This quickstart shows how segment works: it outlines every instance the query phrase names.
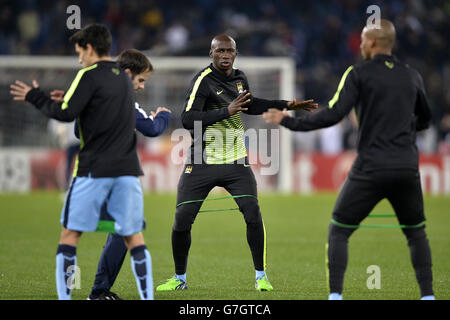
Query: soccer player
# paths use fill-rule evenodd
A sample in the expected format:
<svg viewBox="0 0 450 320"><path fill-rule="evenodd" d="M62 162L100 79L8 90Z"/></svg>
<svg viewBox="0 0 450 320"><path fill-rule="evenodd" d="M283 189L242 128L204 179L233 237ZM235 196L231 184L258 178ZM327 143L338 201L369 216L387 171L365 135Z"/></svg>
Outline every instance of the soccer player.
<svg viewBox="0 0 450 320"><path fill-rule="evenodd" d="M365 61L348 68L340 81L337 92L329 102L328 108L307 116L296 118L290 117L287 112L271 109L263 115L267 122L282 125L294 131L307 131L331 126L337 123L354 108L359 121L358 147L358 155L337 199L329 228L328 251L329 299L336 300L342 299L343 284L348 258L348 239L380 200L387 198L393 207L408 243L412 262L423 299L434 299L432 284L431 253L425 230L425 219L422 193L418 168L418 152L415 143L416 131L425 129L429 126L431 115L426 96L422 78L416 70L396 59L392 54L395 38L395 29L392 23L381 18L380 29L364 27L361 36L361 53Z"/></svg>
<svg viewBox="0 0 450 320"><path fill-rule="evenodd" d="M89 296L89 300L119 300L118 295L110 291L120 270L127 252L127 249L121 235L110 233L108 237L99 261L97 272L92 290ZM131 77L133 85L134 91L137 92L144 89L145 83L154 69L147 57L139 51L131 49L123 52L118 56L117 61L118 65ZM144 135L148 137L154 137L158 136L164 132L168 126L172 112L168 108L158 107L156 113L152 111L149 117L136 101L135 105L136 111L136 129ZM101 211L103 215L107 217L106 204Z"/></svg>
<svg viewBox="0 0 450 320"><path fill-rule="evenodd" d="M97 272L91 293L88 298L90 300L120 300L119 296L110 290L113 285L122 265L127 252L127 249L121 236L111 232L108 237L99 261ZM124 51L118 56L117 61L118 65L129 75L132 81L134 91L137 92L144 89L146 81L153 70L153 66L146 56L138 50L133 49L129 49ZM144 135L148 137L154 137L158 136L164 132L168 126L171 116L171 112L168 108L158 107L156 112L152 112L149 117L136 101L135 105L136 111L136 129ZM65 92L61 90L54 90L50 93L53 101L62 101ZM107 211L105 202L102 208L100 219L108 220L110 216ZM78 126L75 124L75 136L79 138Z"/></svg>
<svg viewBox="0 0 450 320"><path fill-rule="evenodd" d="M123 237L131 255L132 267L141 299L153 299L153 285L150 254L146 247L142 233L144 223L142 189L138 176L143 174L141 169L136 147L136 137L135 98L130 77L110 58L111 34L104 25L92 24L80 30L71 36L70 40L74 45L80 61L84 68L80 70L66 93L62 102L54 101L40 89L37 82L33 80L33 88L19 80L10 87L15 100L29 101L47 116L62 121L70 122L77 119L81 145L74 169L74 178L68 191L61 215L62 230L56 256L56 283L58 298L66 300L71 299L71 280L76 269L76 248L82 233L95 231L98 227L102 204L108 201L107 210L113 219L115 231Z"/></svg>
<svg viewBox="0 0 450 320"><path fill-rule="evenodd" d="M192 81L186 99L182 116L182 125L190 131L193 140L184 170L179 181L177 193L177 204L172 232L172 246L175 269L175 275L165 283L157 287L157 291L167 291L187 289L186 273L189 248L191 244L191 227L202 204L198 199L205 199L210 191L216 186L223 187L233 196L244 217L247 227L247 239L251 252L256 273L256 289L260 291L274 290L266 274L266 234L257 198L256 180L247 160L247 153L243 138L244 131L239 112L256 115L265 111L270 107L300 109L309 110L318 106L311 100L302 102L278 100L265 100L251 96L246 76L241 70L232 68L237 53L235 40L224 34L215 36L211 43L210 56L213 62L197 74ZM204 134L207 141L202 140Z"/></svg>

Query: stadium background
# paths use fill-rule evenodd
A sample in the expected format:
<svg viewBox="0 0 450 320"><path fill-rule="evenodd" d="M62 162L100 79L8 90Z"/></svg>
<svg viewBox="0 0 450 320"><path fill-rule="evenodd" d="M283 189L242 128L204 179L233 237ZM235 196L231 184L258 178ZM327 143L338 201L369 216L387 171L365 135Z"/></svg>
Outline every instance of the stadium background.
<svg viewBox="0 0 450 320"><path fill-rule="evenodd" d="M380 6L382 16L393 21L397 30L397 43L394 53L419 71L423 76L433 114L432 128L418 135L418 146L421 153L421 176L426 195L425 203L430 224L430 237L436 264L435 271L437 295L449 299L448 218L450 186L450 45L450 3L444 0L402 1L358 1L354 0L298 1L279 0L253 1L218 0L174 1L103 0L75 1L0 0L0 60L64 57L77 63L72 47L66 39L74 32L66 28L67 6L74 4L80 6L82 27L94 21L104 23L113 31L113 56L128 48L143 50L151 59L167 57L180 58L193 56L207 59L211 38L218 33L228 33L236 39L240 57L281 57L291 59L294 71L293 96L284 98L313 98L324 107L332 96L345 69L359 60L360 33L368 16L365 9L372 4ZM11 102L8 85L17 79L28 81L37 78L44 89L67 88L75 74L76 69L63 67L14 67L0 63L0 213L0 299L54 299L53 255L41 256L55 245L61 204L58 190L65 190L65 150L69 142L64 128L58 128L32 107ZM292 195L278 195L277 190L277 176L258 175L259 164L255 165L264 217L269 234L272 283L283 290L272 299L318 299L326 296L322 250L330 214L336 195L355 156L356 127L350 116L333 128L310 133L292 133ZM170 162L171 133L182 126L179 118L186 89L196 70L177 70L161 75L155 62L155 72L137 98L148 112L164 105L172 109L173 117L170 128L162 137L149 139L139 135L140 152L146 171L144 186L147 192L145 202L149 229L146 234L155 260L155 282L160 283L172 268L169 236L180 165ZM229 298L228 293L207 287L213 276L199 271L211 269L221 272L220 281L228 281L227 272L241 265L242 258L249 258L242 232L242 220L224 215L202 216L196 224L194 238L198 246L191 251L192 283L199 282L201 290L180 295L182 299ZM374 261L383 267L383 291L369 291L374 299L396 299L399 295L397 288L415 279L401 270L411 271L401 232L366 230L354 238L374 245L353 245L354 256L362 258L349 264L349 278L364 283L367 277L365 267ZM250 84L255 96L277 98L281 93L279 73L249 70ZM83 275L94 274L104 236L98 235L87 236L98 246L80 246L80 263L83 267ZM137 298L129 266L125 265L116 285L129 298ZM233 276L234 299L259 299L241 286L251 274L243 272ZM302 285L313 289L298 295L298 288L284 280L295 278L299 261L306 264L307 271ZM216 254L217 237L228 243L220 250L229 257L225 266ZM75 298L85 299L92 277L83 276L83 290L74 292ZM245 117L246 127L267 128L260 117ZM367 288L352 284L352 297L358 299L368 294ZM407 298L417 299L417 290L413 287L403 292ZM392 210L387 203L381 203L376 212L385 213ZM15 253L27 252L25 261L16 260ZM36 274L30 277L28 266L34 264ZM31 283L36 290L29 292L22 289ZM365 255L366 251L375 254L375 261ZM299 258L291 255L302 247ZM282 267L272 261L285 261ZM169 294L156 297L170 299Z"/></svg>
<svg viewBox="0 0 450 320"><path fill-rule="evenodd" d="M293 97L314 98L322 106L326 106L347 66L359 60L360 31L368 16L365 9L372 4L380 5L382 16L393 20L397 29L396 55L420 71L424 78L433 114L433 127L418 135L418 146L422 154L421 167L424 190L433 194L450 194L450 94L448 90L450 79L450 68L448 50L449 37L448 33L450 6L446 1L278 1L152 1L9 1L1 2L0 29L0 54L10 58L16 56L73 56L73 49L66 39L74 32L66 27L67 7L72 4L80 6L82 26L95 21L105 23L113 31L113 56L128 48L136 48L145 52L150 58L194 56L207 58L211 38L217 33L226 32L236 38L240 57L286 57L292 59L295 65ZM65 137L63 133L55 134L54 125L32 108L23 108L13 104L9 96L8 84L18 78L30 81L32 77L40 78L43 89L67 88L76 70L70 69L13 69L2 66L0 105L0 190L7 191L65 187L64 167L66 158L62 152L71 138ZM355 155L356 126L349 116L336 127L311 133L292 133L291 187L293 191L305 193L324 190L338 190ZM196 70L180 70L158 78L158 65L155 64L155 76L151 77L144 93L138 94L138 99L148 111L162 105L173 109L173 122L165 135L156 139L145 139L139 135L143 162L148 164L148 177L144 184L146 190L169 191L175 189L180 166L173 166L170 161L171 133L182 126L179 119L188 82ZM279 74L254 73L248 71L254 95L268 98L278 98L280 94ZM278 188L276 175L271 177L262 175L256 170L261 190L273 191ZM246 128L268 128L259 117L245 117ZM35 149L32 153L24 154L23 147Z"/></svg>

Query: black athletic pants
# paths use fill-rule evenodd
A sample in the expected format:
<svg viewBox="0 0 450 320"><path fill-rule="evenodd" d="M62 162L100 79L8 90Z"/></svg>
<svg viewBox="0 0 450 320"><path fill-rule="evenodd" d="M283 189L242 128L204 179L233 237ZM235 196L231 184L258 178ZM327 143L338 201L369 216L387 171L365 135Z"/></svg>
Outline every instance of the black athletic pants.
<svg viewBox="0 0 450 320"><path fill-rule="evenodd" d="M189 202L195 200L201 200L206 198L211 190L216 186L223 187L233 196L246 196L237 198L235 200L244 218L247 228L247 240L251 251L255 269L260 271L265 269L265 232L261 214L257 198L257 189L255 177L249 165L243 164L218 164L214 165L202 164L196 164L192 165L186 165L179 181L177 193L177 204L172 233L172 248L176 274L186 274L188 254L191 243L191 228L202 205L201 201L193 202Z"/></svg>
<svg viewBox="0 0 450 320"><path fill-rule="evenodd" d="M378 202L385 198L391 203L400 224L409 227L401 229L407 238L412 262L422 295L433 295L432 284L431 253L427 237L425 232L423 198L421 189L419 172L415 170L404 169L400 170L383 170L366 172L353 168L343 186L334 208L332 221L329 228L328 249L328 267L330 292L342 293L344 276L348 258L348 239L355 229L348 225L358 226L364 218L366 218Z"/></svg>

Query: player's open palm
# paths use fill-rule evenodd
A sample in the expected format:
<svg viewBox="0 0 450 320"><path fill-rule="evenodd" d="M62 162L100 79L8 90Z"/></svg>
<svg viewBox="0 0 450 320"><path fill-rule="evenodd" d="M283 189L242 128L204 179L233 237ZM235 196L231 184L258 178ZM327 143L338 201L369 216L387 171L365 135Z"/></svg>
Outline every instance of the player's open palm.
<svg viewBox="0 0 450 320"><path fill-rule="evenodd" d="M293 99L292 101L288 103L288 109L291 110L305 110L309 112L312 112L313 110L318 108L318 104L313 102L315 101L313 99L302 101L297 101L297 99Z"/></svg>
<svg viewBox="0 0 450 320"><path fill-rule="evenodd" d="M243 107L252 101L248 98L250 97L250 93L245 90L240 94L240 95L229 104L228 109L230 115L233 115L240 111L246 111L249 109Z"/></svg>
<svg viewBox="0 0 450 320"><path fill-rule="evenodd" d="M20 101L24 101L28 93L32 88L32 87L21 81L17 80L16 79L15 84L11 84L10 87L11 88L10 93L13 97L13 100ZM39 85L36 80L33 80L32 84L34 88L38 88L40 86Z"/></svg>
<svg viewBox="0 0 450 320"><path fill-rule="evenodd" d="M171 113L171 110L167 108L163 107L158 107L156 111L157 112L152 111L150 112L152 117L154 118L156 117L158 113L163 111Z"/></svg>

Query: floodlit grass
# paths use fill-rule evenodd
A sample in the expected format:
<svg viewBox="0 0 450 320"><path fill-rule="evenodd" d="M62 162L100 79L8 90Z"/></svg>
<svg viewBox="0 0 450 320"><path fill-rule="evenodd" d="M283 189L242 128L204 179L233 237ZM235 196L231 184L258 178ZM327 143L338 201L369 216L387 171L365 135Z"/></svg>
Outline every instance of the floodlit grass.
<svg viewBox="0 0 450 320"><path fill-rule="evenodd" d="M187 273L189 290L184 291L155 293L155 299L228 299L281 299L285 300L326 299L328 294L325 276L325 245L331 213L337 194L320 194L309 196L269 194L260 194L259 199L267 235L267 270L269 278L274 288L274 292L257 292L254 288L254 271L250 252L245 235L246 229L242 215L237 211L199 213L192 230L192 242ZM0 194L0 299L56 299L55 278L55 255L61 227L59 221L62 205L61 194L56 192L37 192L29 194ZM411 264L406 240L399 229L360 229L350 238L349 253L349 263L345 279L344 299L419 299L419 290ZM147 225L144 235L153 260L153 274L155 286L162 283L174 273L171 246L171 232L176 198L174 194L145 194L145 214ZM435 296L439 299L450 299L450 233L450 197L425 196L428 235L432 251ZM81 289L73 289L72 298L85 300L93 283L99 257L106 238L106 233L85 233L77 250L77 258L81 273ZM125 299L139 299L128 255L112 290ZM366 269L371 265L378 265L381 271L381 289L368 290L366 283L369 276ZM237 206L230 200L205 202L203 209L226 208ZM375 208L374 213L391 213L392 209L387 201L383 201ZM376 223L397 223L395 218L366 219L363 224Z"/></svg>

